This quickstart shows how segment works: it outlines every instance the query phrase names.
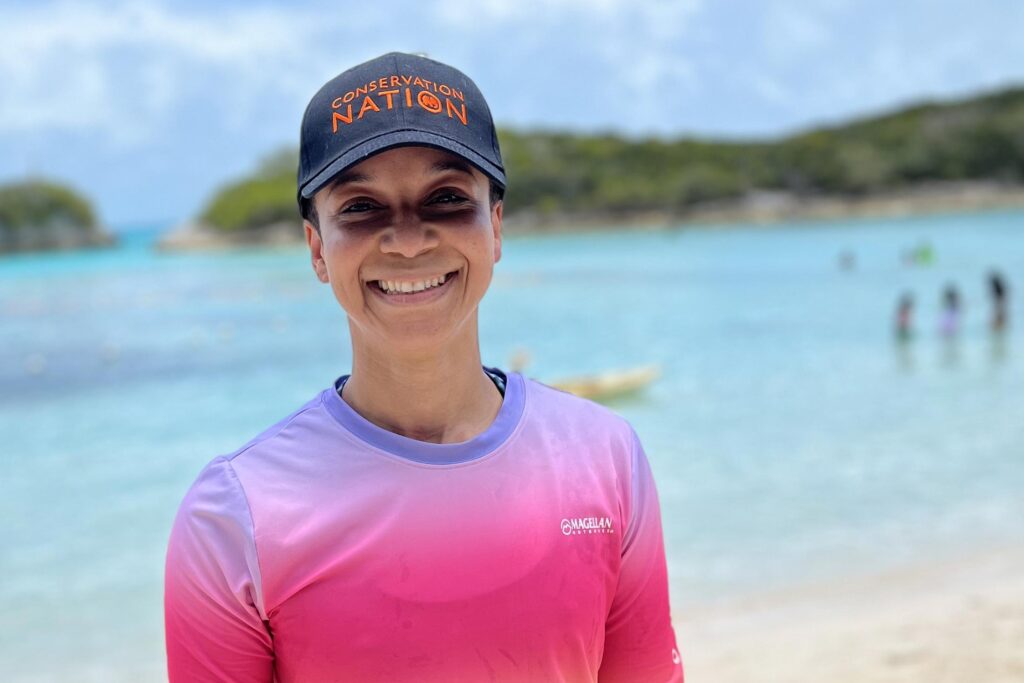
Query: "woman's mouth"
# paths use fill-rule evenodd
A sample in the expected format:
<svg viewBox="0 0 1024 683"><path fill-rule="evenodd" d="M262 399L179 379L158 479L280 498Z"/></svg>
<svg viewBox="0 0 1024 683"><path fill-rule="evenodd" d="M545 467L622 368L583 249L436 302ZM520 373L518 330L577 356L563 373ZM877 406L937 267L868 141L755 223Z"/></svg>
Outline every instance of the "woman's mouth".
<svg viewBox="0 0 1024 683"><path fill-rule="evenodd" d="M396 303L413 303L425 301L436 298L449 288L453 280L457 278L459 271L453 271L435 276L414 280L382 279L368 282L368 287L389 301Z"/></svg>

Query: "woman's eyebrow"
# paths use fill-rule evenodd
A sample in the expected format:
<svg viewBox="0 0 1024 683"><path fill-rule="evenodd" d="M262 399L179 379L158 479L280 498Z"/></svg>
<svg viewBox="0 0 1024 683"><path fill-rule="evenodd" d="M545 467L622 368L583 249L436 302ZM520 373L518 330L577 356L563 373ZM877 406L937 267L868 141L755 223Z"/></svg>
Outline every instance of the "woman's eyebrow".
<svg viewBox="0 0 1024 683"><path fill-rule="evenodd" d="M338 176L328 185L328 195L339 189L346 184L368 182L372 180L372 176L354 171L349 171Z"/></svg>
<svg viewBox="0 0 1024 683"><path fill-rule="evenodd" d="M454 160L445 160L436 162L431 168L431 172L438 173L449 171L457 171L472 176L473 174L471 169L468 163L452 159Z"/></svg>

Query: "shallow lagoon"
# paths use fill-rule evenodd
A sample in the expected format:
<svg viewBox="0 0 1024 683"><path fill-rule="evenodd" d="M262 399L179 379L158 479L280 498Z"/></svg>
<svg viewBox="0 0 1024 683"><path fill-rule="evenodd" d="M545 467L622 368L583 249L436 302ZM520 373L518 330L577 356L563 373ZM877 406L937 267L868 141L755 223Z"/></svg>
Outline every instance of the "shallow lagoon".
<svg viewBox="0 0 1024 683"><path fill-rule="evenodd" d="M952 557L1024 540L1024 337L1024 212L990 213L791 226L510 238L480 316L484 362L504 367L516 349L528 348L532 361L525 374L544 379L658 362L665 374L642 395L612 405L635 425L653 464L661 496L675 608L827 578ZM11 257L0 261L0 422L4 438L0 596L8 610L0 636L9 681L163 681L161 575L167 534L177 503L200 468L215 455L232 450L349 369L346 323L328 289L315 282L302 250L168 255L150 251L151 234L134 233L116 250ZM1009 277L1011 333L998 340L989 335L985 274L995 265ZM965 303L964 330L954 342L938 335L940 289L956 281ZM895 344L891 327L897 296L907 289L917 294L917 336L908 346ZM937 253L933 266L907 267L900 253L927 240ZM853 270L839 269L837 256L846 249L856 254Z"/></svg>

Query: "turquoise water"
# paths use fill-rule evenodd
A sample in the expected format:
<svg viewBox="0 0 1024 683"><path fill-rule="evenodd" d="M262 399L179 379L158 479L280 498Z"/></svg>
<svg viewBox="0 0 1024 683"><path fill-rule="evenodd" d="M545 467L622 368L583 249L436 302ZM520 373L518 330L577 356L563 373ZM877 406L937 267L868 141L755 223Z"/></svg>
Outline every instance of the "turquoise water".
<svg viewBox="0 0 1024 683"><path fill-rule="evenodd" d="M612 405L634 423L652 461L661 497L675 609L767 588L937 559L1024 539L1024 334L1024 212L760 228L595 234L510 239L480 314L484 362L503 366L517 348L527 348L533 361L525 373L543 379L658 362L665 375L644 394ZM0 421L3 474L0 651L9 681L136 681L164 679L161 591L163 555L173 512L190 481L212 456L232 449L303 402L350 366L345 320L327 288L314 281L303 250L165 255L148 248L153 234L134 234L117 250L0 259ZM989 335L985 273L1000 267L1011 284L1011 332L1000 340ZM940 290L948 280L958 283L965 303L964 329L954 342L937 334ZM890 327L897 297L905 289L917 293L917 337L909 345L895 345ZM931 242L938 257L930 267L905 267L899 254L924 240ZM837 255L847 248L857 255L852 272L837 267Z"/></svg>

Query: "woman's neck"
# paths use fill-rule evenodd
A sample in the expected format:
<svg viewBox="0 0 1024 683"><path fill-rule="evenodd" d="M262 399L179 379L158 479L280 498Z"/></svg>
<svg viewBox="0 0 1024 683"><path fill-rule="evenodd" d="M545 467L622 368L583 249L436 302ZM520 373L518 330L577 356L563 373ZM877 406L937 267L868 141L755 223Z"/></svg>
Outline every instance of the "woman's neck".
<svg viewBox="0 0 1024 683"><path fill-rule="evenodd" d="M436 353L419 353L414 356L382 353L378 346L360 343L353 337L353 370L343 389L343 400L362 417L384 429L416 440L437 443L455 443L469 440L486 430L494 420L502 404L502 397L495 385L483 370L476 334L467 341L458 342Z"/></svg>

